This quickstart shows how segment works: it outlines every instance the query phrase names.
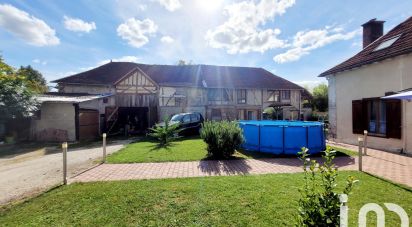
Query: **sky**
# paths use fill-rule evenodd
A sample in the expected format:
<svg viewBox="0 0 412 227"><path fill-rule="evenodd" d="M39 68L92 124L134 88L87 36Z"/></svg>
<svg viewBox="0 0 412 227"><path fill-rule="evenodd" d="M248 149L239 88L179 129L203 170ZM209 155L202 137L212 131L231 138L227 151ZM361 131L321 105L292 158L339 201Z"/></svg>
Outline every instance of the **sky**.
<svg viewBox="0 0 412 227"><path fill-rule="evenodd" d="M348 0L247 0L243 1L221 0L101 0L52 1L47 0L13 1L0 1L0 54L11 66L31 65L38 70L50 81L90 69L111 61L130 61L151 64L175 64L181 59L194 64L201 64L261 67L277 75L299 84L311 87L327 80L317 77L320 73L347 59L361 50L362 24L373 18L386 21L384 27L386 32L412 15L412 0L378 0L370 1Z"/></svg>

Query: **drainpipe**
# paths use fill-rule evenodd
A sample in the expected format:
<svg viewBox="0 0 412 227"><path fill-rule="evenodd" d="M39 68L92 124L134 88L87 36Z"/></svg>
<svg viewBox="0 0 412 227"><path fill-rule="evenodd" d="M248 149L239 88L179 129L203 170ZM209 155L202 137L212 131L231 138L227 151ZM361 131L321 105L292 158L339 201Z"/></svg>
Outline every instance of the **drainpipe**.
<svg viewBox="0 0 412 227"><path fill-rule="evenodd" d="M401 101L402 107L402 135L401 137L403 141L403 145L402 150L404 152L406 152L407 140L407 134L406 136L407 128L406 109L406 104L407 104L405 100L403 100ZM403 56L400 60L400 76L401 76L400 81L401 85L400 83L401 90L404 90L403 84L404 70L404 58Z"/></svg>

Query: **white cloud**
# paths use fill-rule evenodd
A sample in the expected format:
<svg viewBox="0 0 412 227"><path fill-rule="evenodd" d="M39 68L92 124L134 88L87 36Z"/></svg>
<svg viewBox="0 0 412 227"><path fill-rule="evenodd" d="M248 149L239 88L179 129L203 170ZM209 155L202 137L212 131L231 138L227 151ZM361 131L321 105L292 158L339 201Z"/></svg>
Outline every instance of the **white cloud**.
<svg viewBox="0 0 412 227"><path fill-rule="evenodd" d="M174 41L174 39L172 37L168 36L162 36L164 37L160 37L162 38L160 39L162 43L173 43Z"/></svg>
<svg viewBox="0 0 412 227"><path fill-rule="evenodd" d="M47 63L47 61L43 61L39 59L33 59L32 62L36 64L46 65Z"/></svg>
<svg viewBox="0 0 412 227"><path fill-rule="evenodd" d="M180 8L181 8L182 4L181 3L179 0L158 0L159 3L169 11L174 11Z"/></svg>
<svg viewBox="0 0 412 227"><path fill-rule="evenodd" d="M0 4L0 27L2 27L9 32L21 39L32 45L37 46L47 46L56 45L60 43L59 39L56 35L55 31L51 28L42 20L30 15L26 12L18 9L11 5L7 4Z"/></svg>
<svg viewBox="0 0 412 227"><path fill-rule="evenodd" d="M117 30L117 34L122 38L128 41L129 45L138 48L146 44L149 40L148 35L154 34L157 30L157 26L152 20L148 19L140 20L134 18L130 18L118 26Z"/></svg>
<svg viewBox="0 0 412 227"><path fill-rule="evenodd" d="M83 32L88 33L91 31L96 29L96 27L95 22L86 22L82 20L77 18L73 18L66 16L64 16L64 24L65 28L71 31L78 32Z"/></svg>
<svg viewBox="0 0 412 227"><path fill-rule="evenodd" d="M207 30L206 39L211 47L216 48L225 48L229 54L256 52L264 52L270 49L286 47L287 43L283 40L276 38L282 32L278 29L274 28L263 29L262 26L269 20L273 20L275 16L285 14L286 9L294 5L295 0L262 0L258 3L251 1L244 1L232 4L225 7L225 13L228 17L227 21L213 30Z"/></svg>
<svg viewBox="0 0 412 227"><path fill-rule="evenodd" d="M295 61L299 60L301 57L310 53L310 51L324 46L333 42L340 40L348 40L354 38L356 35L360 34L360 30L355 30L351 32L344 33L342 28L339 27L335 28L329 27L325 27L324 29L305 31L300 31L294 36L292 45L290 49L283 53L277 55L273 58L275 62L279 63L283 63Z"/></svg>
<svg viewBox="0 0 412 227"><path fill-rule="evenodd" d="M141 11L145 11L147 9L147 5L143 4L139 4L138 7Z"/></svg>

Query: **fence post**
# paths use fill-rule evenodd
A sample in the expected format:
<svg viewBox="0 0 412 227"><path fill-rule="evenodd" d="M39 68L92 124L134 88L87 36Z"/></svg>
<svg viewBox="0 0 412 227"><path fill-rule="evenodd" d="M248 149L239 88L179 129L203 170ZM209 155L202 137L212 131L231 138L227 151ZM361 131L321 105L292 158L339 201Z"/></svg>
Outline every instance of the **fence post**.
<svg viewBox="0 0 412 227"><path fill-rule="evenodd" d="M104 133L102 134L103 140L103 161L101 162L105 163L106 161L106 137L107 137L106 133Z"/></svg>
<svg viewBox="0 0 412 227"><path fill-rule="evenodd" d="M349 211L347 204L348 200L348 196L345 194L340 194L339 196L340 204L341 202L340 209L340 227L348 227L348 209Z"/></svg>
<svg viewBox="0 0 412 227"><path fill-rule="evenodd" d="M66 185L67 183L67 152L68 146L67 142L63 142L65 143L62 143L63 157L63 184Z"/></svg>
<svg viewBox="0 0 412 227"><path fill-rule="evenodd" d="M368 131L366 130L364 130L364 155L367 155L367 141Z"/></svg>
<svg viewBox="0 0 412 227"><path fill-rule="evenodd" d="M362 171L362 153L363 143L363 139L362 137L358 137L358 143L359 141L358 150L358 157L359 171Z"/></svg>

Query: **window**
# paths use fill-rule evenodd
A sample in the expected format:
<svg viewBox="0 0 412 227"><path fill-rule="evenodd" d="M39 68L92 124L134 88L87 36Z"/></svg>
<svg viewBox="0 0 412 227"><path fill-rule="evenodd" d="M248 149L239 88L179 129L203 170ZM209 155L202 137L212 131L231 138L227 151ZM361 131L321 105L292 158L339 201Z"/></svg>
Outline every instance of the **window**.
<svg viewBox="0 0 412 227"><path fill-rule="evenodd" d="M223 97L223 101L231 101L232 99L232 91L228 89L222 89Z"/></svg>
<svg viewBox="0 0 412 227"><path fill-rule="evenodd" d="M382 100L379 98L374 98L370 99L356 100L352 101L352 117L353 133L358 134L363 134L363 130L368 130L370 135L381 136L385 136L389 138L401 138L401 102L398 100Z"/></svg>
<svg viewBox="0 0 412 227"><path fill-rule="evenodd" d="M237 90L237 100L238 104L246 104L247 102L247 90L245 89L240 89L242 90Z"/></svg>
<svg viewBox="0 0 412 227"><path fill-rule="evenodd" d="M233 95L232 90L228 89L214 88L208 90L208 100L211 101L220 101L229 102L233 100Z"/></svg>
<svg viewBox="0 0 412 227"><path fill-rule="evenodd" d="M183 118L182 122L185 123L190 123L191 119L190 115L185 115Z"/></svg>
<svg viewBox="0 0 412 227"><path fill-rule="evenodd" d="M401 34L399 35L398 35L394 37L387 39L378 45L373 51L376 51L384 49L390 46L400 38Z"/></svg>
<svg viewBox="0 0 412 227"><path fill-rule="evenodd" d="M196 122L200 121L200 119L199 114L191 114L191 122Z"/></svg>
<svg viewBox="0 0 412 227"><path fill-rule="evenodd" d="M290 100L290 96L291 92L290 90L282 90L281 93L281 99L284 100Z"/></svg>
<svg viewBox="0 0 412 227"><path fill-rule="evenodd" d="M267 101L272 102L279 102L280 100L279 91L277 90L269 90L267 91L268 93L268 97Z"/></svg>
<svg viewBox="0 0 412 227"><path fill-rule="evenodd" d="M221 89L213 88L208 90L208 100L211 101L220 101L221 99L221 94L222 90Z"/></svg>
<svg viewBox="0 0 412 227"><path fill-rule="evenodd" d="M250 120L256 120L257 118L257 113L256 111L248 110L247 113L247 119Z"/></svg>
<svg viewBox="0 0 412 227"><path fill-rule="evenodd" d="M376 134L385 135L386 133L386 106L384 101L378 100L368 100L367 102L366 100L367 110L367 128L368 132Z"/></svg>

